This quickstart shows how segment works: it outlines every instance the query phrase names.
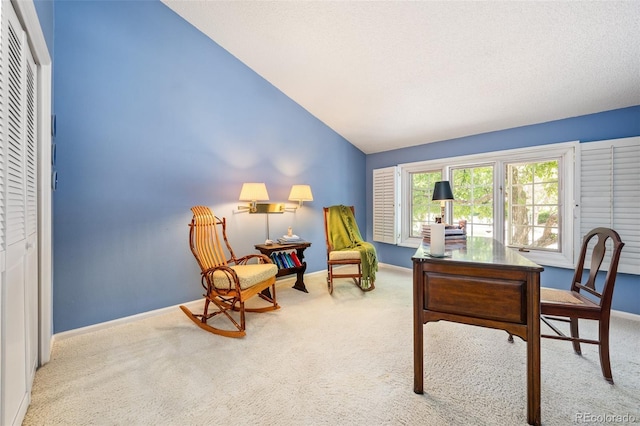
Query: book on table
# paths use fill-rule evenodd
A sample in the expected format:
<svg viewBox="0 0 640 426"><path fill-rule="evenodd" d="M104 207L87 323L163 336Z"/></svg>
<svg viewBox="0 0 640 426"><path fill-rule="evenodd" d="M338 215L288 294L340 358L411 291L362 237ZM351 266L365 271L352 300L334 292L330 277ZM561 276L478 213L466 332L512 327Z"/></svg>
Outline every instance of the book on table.
<svg viewBox="0 0 640 426"><path fill-rule="evenodd" d="M286 235L283 236L277 239L280 244L293 244L305 242L303 239L298 236L294 234L290 236Z"/></svg>
<svg viewBox="0 0 640 426"><path fill-rule="evenodd" d="M282 266L281 261L277 255L277 253L272 253L270 256L273 262L279 268L277 269L282 269Z"/></svg>
<svg viewBox="0 0 640 426"><path fill-rule="evenodd" d="M453 225L446 225L445 228L445 245L449 246L459 244L465 244L467 236L466 231L466 227L459 226ZM431 224L424 224L422 230L423 241L426 243L430 243L431 228Z"/></svg>
<svg viewBox="0 0 640 426"><path fill-rule="evenodd" d="M296 267L298 267L302 266L302 263L298 257L295 251L291 251L290 255Z"/></svg>
<svg viewBox="0 0 640 426"><path fill-rule="evenodd" d="M281 269L284 268L288 268L288 266L282 252L278 252L277 255L277 256L279 260L281 265Z"/></svg>
<svg viewBox="0 0 640 426"><path fill-rule="evenodd" d="M292 268L296 266L295 265L289 253L285 252L283 252L283 255L287 264L288 268Z"/></svg>

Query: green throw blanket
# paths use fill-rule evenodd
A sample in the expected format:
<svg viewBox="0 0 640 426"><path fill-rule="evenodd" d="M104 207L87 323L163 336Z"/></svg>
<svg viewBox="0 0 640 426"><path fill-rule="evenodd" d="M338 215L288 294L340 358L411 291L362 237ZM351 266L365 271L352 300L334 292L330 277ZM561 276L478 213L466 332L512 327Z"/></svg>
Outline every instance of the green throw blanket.
<svg viewBox="0 0 640 426"><path fill-rule="evenodd" d="M337 251L344 250L359 250L361 257L362 276L363 280L362 284L363 288L368 288L375 280L375 274L378 269L377 258L375 248L372 244L364 241L363 240L351 208L343 205L329 207L328 223L327 224L330 243L332 248Z"/></svg>

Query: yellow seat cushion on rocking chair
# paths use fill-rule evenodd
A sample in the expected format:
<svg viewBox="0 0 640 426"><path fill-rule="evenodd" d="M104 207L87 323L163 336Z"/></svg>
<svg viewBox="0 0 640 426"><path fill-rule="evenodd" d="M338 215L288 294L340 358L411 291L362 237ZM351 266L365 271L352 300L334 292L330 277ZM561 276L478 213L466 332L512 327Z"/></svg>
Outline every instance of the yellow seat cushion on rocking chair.
<svg viewBox="0 0 640 426"><path fill-rule="evenodd" d="M331 251L329 254L329 261L342 260L357 260L361 259L361 255L359 251L353 250L340 250L336 251Z"/></svg>
<svg viewBox="0 0 640 426"><path fill-rule="evenodd" d="M230 266L230 269L234 270L237 275L240 287L243 290L251 287L270 278L276 274L278 267L274 264L242 264ZM231 279L227 273L219 270L214 272L213 277L214 286L219 289L231 289L235 288L233 279Z"/></svg>

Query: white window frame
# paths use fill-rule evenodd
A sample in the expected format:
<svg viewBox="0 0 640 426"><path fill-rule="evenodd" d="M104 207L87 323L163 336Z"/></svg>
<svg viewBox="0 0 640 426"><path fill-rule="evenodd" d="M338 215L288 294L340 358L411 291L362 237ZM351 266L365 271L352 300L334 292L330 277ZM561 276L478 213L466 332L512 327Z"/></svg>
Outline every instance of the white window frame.
<svg viewBox="0 0 640 426"><path fill-rule="evenodd" d="M414 238L410 237L412 230L413 224L412 209L413 205L412 198L413 185L412 172L407 172L405 180L407 189L408 199L409 200L407 206L401 206L405 208L401 211L407 212L407 215L402 218L407 220L401 223L406 224L406 238ZM443 180L442 171L441 167L433 170L421 170L417 173L427 173L438 172L441 174L437 181ZM440 211L440 205L438 201L438 211Z"/></svg>
<svg viewBox="0 0 640 426"><path fill-rule="evenodd" d="M411 211L405 206L410 206L411 189L409 175L413 173L442 169L444 178L449 180L451 168L472 167L492 164L494 168L494 238L504 240L505 231L504 227L505 207L503 192L505 163L542 161L560 157L562 165L558 175L561 181L560 194L560 209L563 222L560 252L553 252L533 250L519 253L538 264L568 268L574 268L574 229L580 229L576 212L576 201L575 156L579 145L579 141L574 141L508 150L400 164L400 202L402 214L400 218L400 239L397 245L417 248L422 242L422 238L410 237ZM446 217L451 218L451 206L448 202Z"/></svg>
<svg viewBox="0 0 640 426"><path fill-rule="evenodd" d="M452 182L452 174L454 169L459 169L483 167L493 167L494 172L493 179L493 213L494 211L492 238L498 237L504 234L502 223L501 221L496 220L498 213L496 210L497 206L497 200L501 199L503 193L502 188L502 183L504 178L503 171L500 167L499 161L487 161L486 158L481 161L470 162L466 161L460 164L450 164L447 168L447 173L445 179ZM451 202L446 203L446 217L449 223L450 223L453 216L453 207ZM455 186L452 184L453 190L455 194Z"/></svg>
<svg viewBox="0 0 640 426"><path fill-rule="evenodd" d="M438 170L442 170L443 176L447 176L444 173L447 163L443 160L434 160L432 161L425 161L401 164L398 166L400 179L400 189L399 194L400 198L399 202L401 214L399 222L400 234L398 245L408 247L418 247L422 241L422 238L410 237L412 224L411 199L411 173L430 172Z"/></svg>

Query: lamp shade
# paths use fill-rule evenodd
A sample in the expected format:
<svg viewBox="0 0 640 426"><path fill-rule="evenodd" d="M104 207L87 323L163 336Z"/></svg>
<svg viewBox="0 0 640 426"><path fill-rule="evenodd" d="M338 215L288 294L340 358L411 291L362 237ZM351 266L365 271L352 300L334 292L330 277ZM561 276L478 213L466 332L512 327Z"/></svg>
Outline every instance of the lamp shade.
<svg viewBox="0 0 640 426"><path fill-rule="evenodd" d="M241 201L262 201L269 200L269 196L266 187L265 183L243 183L239 199Z"/></svg>
<svg viewBox="0 0 640 426"><path fill-rule="evenodd" d="M311 190L310 185L293 185L290 192L288 200L291 201L313 201L313 196Z"/></svg>
<svg viewBox="0 0 640 426"><path fill-rule="evenodd" d="M435 183L434 187L432 201L454 200L454 198L451 187L449 181L439 181Z"/></svg>

